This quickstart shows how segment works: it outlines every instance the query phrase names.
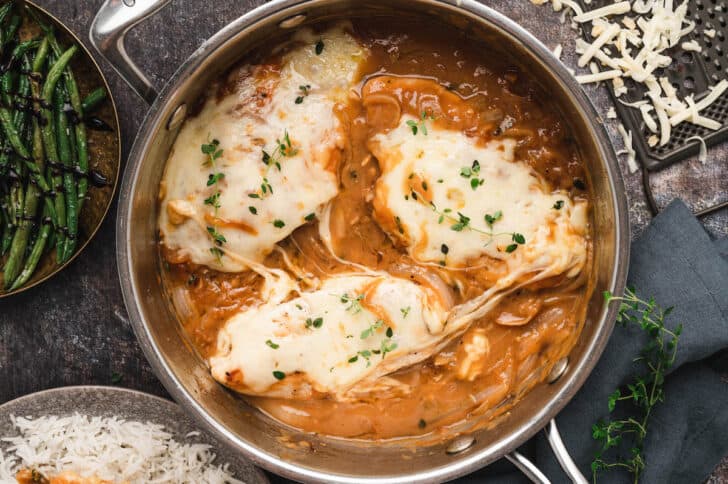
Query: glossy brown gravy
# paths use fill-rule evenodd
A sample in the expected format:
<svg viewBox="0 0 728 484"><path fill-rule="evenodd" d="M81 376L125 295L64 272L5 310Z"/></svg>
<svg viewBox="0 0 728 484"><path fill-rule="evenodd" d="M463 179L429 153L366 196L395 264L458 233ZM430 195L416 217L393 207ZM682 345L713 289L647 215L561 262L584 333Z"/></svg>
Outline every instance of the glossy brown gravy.
<svg viewBox="0 0 728 484"><path fill-rule="evenodd" d="M303 430L339 436L382 439L441 431L474 415L486 415L485 422L507 411L526 392L544 379L554 362L570 352L580 334L591 289L589 282L590 263L574 281L559 277L528 285L508 296L494 311L471 326L465 334L429 360L391 375L413 388L409 395L375 393L347 403L324 398L301 400L244 397L277 419ZM361 70L361 93L382 92L397 99L401 111L417 116L424 111L436 118L433 125L462 131L483 141L504 137L518 139L516 159L527 163L556 189L568 190L573 199L590 199L584 169L566 124L539 85L504 56L449 29L429 27L424 32L420 23L381 20L354 23L354 33L372 53ZM386 127L394 115L385 106L368 104L356 96L336 113L348 128L349 142L338 168L340 191L332 205L331 230L337 255L353 262L427 284L432 274L447 273L445 279L453 282L455 303L461 303L488 289L506 268L494 261L486 268L456 270L418 265L383 231L373 217L373 187L381 171L365 144L372 131ZM190 264L172 264L170 258L165 282L172 293L185 292L185 312L183 324L193 344L204 358L214 351L217 332L230 316L255 302L261 279L253 272L223 273ZM331 256L319 238L316 220L301 227L279 244L293 264L318 277L351 270ZM475 374L459 374L468 346L476 338L486 338L489 349L480 363L484 370ZM274 251L265 262L270 267L286 268L280 254ZM275 58L262 56L263 60L275 71ZM523 325L508 325L526 318L529 322Z"/></svg>

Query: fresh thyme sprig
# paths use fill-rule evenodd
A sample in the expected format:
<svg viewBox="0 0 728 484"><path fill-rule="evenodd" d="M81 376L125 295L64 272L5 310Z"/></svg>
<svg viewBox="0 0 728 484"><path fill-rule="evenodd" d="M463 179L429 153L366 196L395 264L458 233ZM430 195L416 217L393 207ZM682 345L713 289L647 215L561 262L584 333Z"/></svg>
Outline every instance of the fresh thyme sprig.
<svg viewBox="0 0 728 484"><path fill-rule="evenodd" d="M201 152L206 155L206 159L203 165L215 168L216 166L216 162L223 154L223 149L219 148L220 142L216 139L212 139L209 143L201 145ZM220 206L220 199L221 193L218 187L215 192L204 200L204 204L212 206L216 216ZM224 173L219 172L215 173L209 173L206 185L210 187L217 184L220 179L224 178Z"/></svg>
<svg viewBox="0 0 728 484"><path fill-rule="evenodd" d="M665 320L672 311L672 307L663 310L652 298L646 301L638 297L633 289L627 288L623 297L615 297L609 292L603 293L607 303L618 301L620 305L616 322L622 326L637 325L648 335L649 341L635 360L643 363L645 374L636 378L624 388L616 389L608 398L608 408L611 414L619 403L620 409L630 403L625 410L627 416L623 418L611 417L597 422L592 428L592 437L600 443L600 448L591 465L594 483L600 472L616 469L621 469L630 473L634 482L638 482L646 464L643 453L644 442L647 434L650 417L655 406L664 400L664 378L667 370L673 365L676 356L678 340L683 328L680 323L673 331L665 326ZM628 410L632 410L633 414L629 415Z"/></svg>

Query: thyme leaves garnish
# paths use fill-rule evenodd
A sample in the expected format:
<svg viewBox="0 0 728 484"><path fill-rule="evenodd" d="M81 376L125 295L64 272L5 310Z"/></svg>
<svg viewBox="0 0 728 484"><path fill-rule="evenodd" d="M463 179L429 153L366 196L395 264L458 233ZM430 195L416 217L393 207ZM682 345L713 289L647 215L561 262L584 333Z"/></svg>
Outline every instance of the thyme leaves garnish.
<svg viewBox="0 0 728 484"><path fill-rule="evenodd" d="M295 156L299 150L295 147L292 144L288 131L284 129L284 134L282 138L276 138L276 148L270 153L265 150L262 150L262 162L269 168L274 165L281 172L281 162L283 158Z"/></svg>
<svg viewBox="0 0 728 484"><path fill-rule="evenodd" d="M224 173L220 172L216 173L210 173L208 176L207 185L208 187L217 184L220 180L224 178Z"/></svg>
<svg viewBox="0 0 728 484"><path fill-rule="evenodd" d="M203 165L215 166L215 161L221 157L223 153L223 150L219 148L220 141L216 139L212 139L209 143L201 145L201 152L207 156L206 160Z"/></svg>
<svg viewBox="0 0 728 484"><path fill-rule="evenodd" d="M212 139L209 143L201 145L201 152L206 155L206 161L202 164L215 168L216 164L214 163L223 155L223 149L219 148L220 141L216 139ZM204 204L212 206L216 215L221 205L219 200L221 193L218 188L216 191L204 200ZM220 172L209 174L206 186L210 187L217 184L224 177L224 173Z"/></svg>
<svg viewBox="0 0 728 484"><path fill-rule="evenodd" d="M257 192L249 193L248 197L253 198L262 199L273 194L273 188L268 178L271 167L276 167L280 172L282 169L282 162L284 158L295 156L299 150L292 143L288 131L284 129L284 134L282 138L277 138L275 148L271 153L262 148L261 160L266 167L259 190Z"/></svg>
<svg viewBox="0 0 728 484"><path fill-rule="evenodd" d="M308 96L311 86L307 84L308 85L300 85L299 88L300 93L295 99L295 104L300 104L303 102L304 98Z"/></svg>
<svg viewBox="0 0 728 484"><path fill-rule="evenodd" d="M470 180L470 185L473 190L476 190L479 186L483 185L485 180L483 178L479 178L478 176L480 172L480 165L478 160L474 160L471 166L466 166L461 168L460 173L461 177L465 178Z"/></svg>
<svg viewBox="0 0 728 484"><path fill-rule="evenodd" d="M352 312L352 314L357 314L363 310L361 303L364 297L363 293L353 297L345 293L339 297L342 304L348 304L346 311Z"/></svg>
<svg viewBox="0 0 728 484"><path fill-rule="evenodd" d="M212 206L214 209L216 214L221 205L219 200L221 195L221 193L219 190L214 193L204 200L204 204Z"/></svg>
<svg viewBox="0 0 728 484"><path fill-rule="evenodd" d="M362 340L374 335L375 332L384 325L384 321L380 319L374 322L375 323L370 324L368 328L361 332L360 337Z"/></svg>
<svg viewBox="0 0 728 484"><path fill-rule="evenodd" d="M316 318L307 318L305 322L306 329L307 328L320 328L323 324L323 319L322 317L318 317Z"/></svg>
<svg viewBox="0 0 728 484"><path fill-rule="evenodd" d="M423 111L420 116L419 121L411 120L407 120L406 124L411 130L414 136L421 132L423 136L427 136L428 133L426 123L427 120L435 120L434 116L428 115L426 111Z"/></svg>
<svg viewBox="0 0 728 484"><path fill-rule="evenodd" d="M488 226L488 230L481 229L472 225L472 219L468 216L459 211L455 212L458 217L454 217L452 209L446 208L440 211L433 201L427 202L421 193L417 192L416 188L410 185L412 200L422 204L428 207L438 215L438 224L442 224L446 219L451 223L450 229L457 232L461 232L466 229L488 236L489 239L486 245L490 244L496 237L507 235L510 236L513 243L508 245L505 250L509 254L518 248L518 246L526 243L526 239L522 234L515 232L494 232L493 225L503 217L502 211L496 211L493 215L485 214L484 219ZM398 217L394 219L397 221Z"/></svg>
<svg viewBox="0 0 728 484"><path fill-rule="evenodd" d="M217 258L218 263L221 263L221 259L224 254L224 253L220 248L216 247L212 247L208 250Z"/></svg>
<svg viewBox="0 0 728 484"><path fill-rule="evenodd" d="M207 226L207 232L209 233L216 245L221 246L228 241L226 239L221 233L219 233L215 227L211 226Z"/></svg>

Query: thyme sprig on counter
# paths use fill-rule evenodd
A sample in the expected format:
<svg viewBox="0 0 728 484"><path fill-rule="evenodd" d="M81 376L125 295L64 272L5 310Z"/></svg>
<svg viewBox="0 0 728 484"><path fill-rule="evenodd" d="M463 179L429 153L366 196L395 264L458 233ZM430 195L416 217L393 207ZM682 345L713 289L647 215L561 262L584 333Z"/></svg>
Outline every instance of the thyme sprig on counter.
<svg viewBox="0 0 728 484"><path fill-rule="evenodd" d="M600 419L592 428L592 436L601 446L591 465L594 483L600 472L616 469L621 469L630 473L634 482L638 482L646 464L643 453L645 440L652 412L656 405L664 400L664 379L667 371L675 361L679 337L682 331L682 324L677 325L673 331L665 326L665 321L671 312L672 307L663 310L652 298L645 300L638 297L633 289L627 288L623 297L616 297L608 292L603 293L607 304L616 300L620 304L617 323L623 326L637 325L648 335L649 340L635 361L644 364L645 375L636 376L632 382L625 387L616 389L608 398L608 412L613 413L618 406L625 416L619 419L615 416L605 419Z"/></svg>

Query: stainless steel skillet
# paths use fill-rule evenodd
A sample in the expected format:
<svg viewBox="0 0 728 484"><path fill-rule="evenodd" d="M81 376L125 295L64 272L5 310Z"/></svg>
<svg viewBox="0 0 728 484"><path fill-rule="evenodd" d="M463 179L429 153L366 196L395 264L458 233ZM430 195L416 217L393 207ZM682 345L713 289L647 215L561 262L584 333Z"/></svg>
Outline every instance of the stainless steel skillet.
<svg viewBox="0 0 728 484"><path fill-rule="evenodd" d="M145 354L168 391L207 431L265 468L297 480L317 482L441 482L473 471L505 456L517 463L533 480L545 479L535 467L514 450L544 427L561 463L574 481L583 479L564 450L552 419L578 391L598 359L613 328L616 309L605 306L601 293L606 290L621 294L625 284L629 245L627 212L623 184L611 144L589 100L562 64L536 39L512 21L480 3L469 0L277 0L264 5L237 19L208 40L179 68L159 94L129 58L123 47L124 35L130 28L165 5L169 0L107 0L91 28L91 41L138 93L152 104L131 152L121 189L117 228L117 255L122 287L130 318ZM455 433L450 440L429 446L414 446L399 442L365 442L296 433L241 402L212 379L203 361L185 344L180 325L160 283L156 230L158 186L169 150L187 113L213 80L245 56L246 52L293 28L318 21L352 17L403 14L418 16L422 22L446 22L486 43L496 43L552 94L569 125L588 170L590 187L595 201L592 217L595 235L594 258L595 289L584 330L567 361L559 362L550 383L535 387L494 429ZM300 441L308 441L310 446L295 445Z"/></svg>

